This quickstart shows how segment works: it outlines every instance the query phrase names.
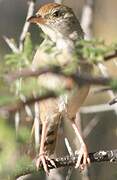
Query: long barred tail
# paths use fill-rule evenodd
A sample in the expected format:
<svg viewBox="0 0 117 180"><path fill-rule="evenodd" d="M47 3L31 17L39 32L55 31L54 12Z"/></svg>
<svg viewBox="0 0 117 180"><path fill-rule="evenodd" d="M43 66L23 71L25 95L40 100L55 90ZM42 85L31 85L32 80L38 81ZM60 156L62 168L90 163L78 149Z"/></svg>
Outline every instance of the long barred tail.
<svg viewBox="0 0 117 180"><path fill-rule="evenodd" d="M48 125L46 139L44 143L44 149L45 153L49 156L53 154L55 150L57 138L58 133L59 129L59 126L62 118L61 114L56 114L53 119L49 120Z"/></svg>

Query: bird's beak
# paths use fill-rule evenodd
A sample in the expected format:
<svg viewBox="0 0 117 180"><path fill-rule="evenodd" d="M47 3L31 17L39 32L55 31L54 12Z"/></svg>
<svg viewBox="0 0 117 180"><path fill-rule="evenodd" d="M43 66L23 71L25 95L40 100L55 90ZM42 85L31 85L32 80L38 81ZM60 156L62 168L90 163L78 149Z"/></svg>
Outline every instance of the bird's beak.
<svg viewBox="0 0 117 180"><path fill-rule="evenodd" d="M26 20L29 22L34 23L44 24L45 23L45 19L39 15L34 15L30 17Z"/></svg>

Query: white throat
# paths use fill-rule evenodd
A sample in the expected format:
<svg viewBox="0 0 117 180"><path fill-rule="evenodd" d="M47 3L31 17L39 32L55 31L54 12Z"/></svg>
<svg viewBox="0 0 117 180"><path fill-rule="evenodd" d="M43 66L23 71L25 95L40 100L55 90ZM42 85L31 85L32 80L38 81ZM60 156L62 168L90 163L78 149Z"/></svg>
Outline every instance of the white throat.
<svg viewBox="0 0 117 180"><path fill-rule="evenodd" d="M68 38L66 38L60 33L56 30L49 27L49 25L44 25L40 24L42 25L39 24L39 25L43 31L43 32L49 36L52 41L56 43L58 49L72 49L73 47L73 42Z"/></svg>

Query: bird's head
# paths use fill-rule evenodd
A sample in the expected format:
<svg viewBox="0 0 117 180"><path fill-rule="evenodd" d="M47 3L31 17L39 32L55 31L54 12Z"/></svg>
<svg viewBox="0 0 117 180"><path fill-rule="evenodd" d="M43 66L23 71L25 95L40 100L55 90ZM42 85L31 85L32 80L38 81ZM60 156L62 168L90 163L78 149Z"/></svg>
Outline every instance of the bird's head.
<svg viewBox="0 0 117 180"><path fill-rule="evenodd" d="M49 3L44 5L37 11L37 13L36 14L28 19L29 22L38 24L44 32L45 33L54 41L56 42L58 38L68 38L75 39L77 35L78 36L83 36L83 32L77 19L71 8L68 7L64 5L56 3Z"/></svg>

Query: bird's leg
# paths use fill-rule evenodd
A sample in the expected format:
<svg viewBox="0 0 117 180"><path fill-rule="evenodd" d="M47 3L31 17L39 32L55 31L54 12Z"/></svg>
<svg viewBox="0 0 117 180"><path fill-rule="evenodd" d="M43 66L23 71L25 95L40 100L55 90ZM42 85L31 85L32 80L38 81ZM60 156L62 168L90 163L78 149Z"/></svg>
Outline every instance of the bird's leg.
<svg viewBox="0 0 117 180"><path fill-rule="evenodd" d="M47 155L44 149L46 137L47 137L48 123L47 119L46 121L43 122L42 129L41 141L40 146L40 150L39 155L36 161L36 165L37 169L38 169L41 163L42 163L44 170L45 171L47 175L49 175L49 171L47 165L46 160L50 161L51 165L55 167L56 167L56 166L53 160L50 159Z"/></svg>
<svg viewBox="0 0 117 180"><path fill-rule="evenodd" d="M72 121L72 126L80 142L81 147L80 148L80 149L78 153L78 160L76 164L75 168L78 168L79 167L82 171L86 165L86 164L90 164L90 160L88 154L87 148L85 143L80 132L80 130L78 126L75 121ZM81 164L81 161L83 158L83 162Z"/></svg>
<svg viewBox="0 0 117 180"><path fill-rule="evenodd" d="M43 122L42 129L42 134L41 138L40 149L39 156L36 161L36 165L37 169L39 168L41 161L43 165L43 167L44 169L47 174L49 174L49 171L47 167L46 161L47 157L46 159L46 153L44 151L44 143L46 138L47 130L48 123L47 120Z"/></svg>

